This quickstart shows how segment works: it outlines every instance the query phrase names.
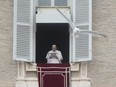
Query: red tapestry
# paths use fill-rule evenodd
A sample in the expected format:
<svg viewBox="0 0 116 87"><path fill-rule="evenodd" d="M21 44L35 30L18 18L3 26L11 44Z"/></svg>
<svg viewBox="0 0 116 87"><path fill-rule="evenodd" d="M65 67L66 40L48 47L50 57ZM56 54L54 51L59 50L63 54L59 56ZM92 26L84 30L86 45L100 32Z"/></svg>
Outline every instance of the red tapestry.
<svg viewBox="0 0 116 87"><path fill-rule="evenodd" d="M70 84L69 83L70 67L70 65L68 64L39 64L37 65L38 69L38 77L39 87L69 87Z"/></svg>

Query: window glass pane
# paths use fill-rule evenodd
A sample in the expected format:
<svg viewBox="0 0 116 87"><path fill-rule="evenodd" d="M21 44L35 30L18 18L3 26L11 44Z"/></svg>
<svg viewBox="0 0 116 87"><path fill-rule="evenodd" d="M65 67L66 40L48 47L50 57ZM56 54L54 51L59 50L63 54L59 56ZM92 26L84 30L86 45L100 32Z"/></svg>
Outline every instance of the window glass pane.
<svg viewBox="0 0 116 87"><path fill-rule="evenodd" d="M41 6L51 6L51 0L38 0L38 5Z"/></svg>
<svg viewBox="0 0 116 87"><path fill-rule="evenodd" d="M55 6L67 6L67 0L55 0Z"/></svg>

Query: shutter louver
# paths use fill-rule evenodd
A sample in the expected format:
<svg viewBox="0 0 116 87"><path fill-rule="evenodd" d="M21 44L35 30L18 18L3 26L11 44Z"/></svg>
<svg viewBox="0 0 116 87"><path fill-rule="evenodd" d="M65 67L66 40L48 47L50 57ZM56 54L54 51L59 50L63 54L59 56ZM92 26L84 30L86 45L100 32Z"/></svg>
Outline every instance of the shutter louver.
<svg viewBox="0 0 116 87"><path fill-rule="evenodd" d="M16 60L29 62L33 62L34 61L33 50L33 13L34 15L33 8L33 2L35 1L31 0L14 0L14 25L13 40L13 58Z"/></svg>
<svg viewBox="0 0 116 87"><path fill-rule="evenodd" d="M92 1L90 0L76 0L75 9L75 17L74 21L77 27L81 29L82 30L90 30L91 32L92 28L92 23L90 22L92 22L91 18L92 12L91 13L92 9L91 10L92 6ZM86 35L84 34L80 34L78 38L75 39L75 46L74 50L75 54L74 60L77 61L87 61L92 59L92 51L91 53L92 49L92 36L90 34Z"/></svg>
<svg viewBox="0 0 116 87"><path fill-rule="evenodd" d="M17 25L17 51L16 49L17 53L17 57L21 57L30 58L30 35L29 26L27 26Z"/></svg>
<svg viewBox="0 0 116 87"><path fill-rule="evenodd" d="M17 22L22 23L20 22L25 23L29 24L30 22L30 18L31 4L31 0L17 0Z"/></svg>
<svg viewBox="0 0 116 87"><path fill-rule="evenodd" d="M89 1L91 0L76 0L76 13L75 11L76 15L76 23L79 24L88 23L89 21Z"/></svg>

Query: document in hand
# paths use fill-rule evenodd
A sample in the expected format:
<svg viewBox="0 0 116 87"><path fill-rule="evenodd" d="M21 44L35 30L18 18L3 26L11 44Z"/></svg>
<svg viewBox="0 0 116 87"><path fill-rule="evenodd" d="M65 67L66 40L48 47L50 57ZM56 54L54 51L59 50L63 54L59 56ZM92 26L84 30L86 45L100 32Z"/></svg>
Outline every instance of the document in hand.
<svg viewBox="0 0 116 87"><path fill-rule="evenodd" d="M50 53L52 58L55 58L57 53Z"/></svg>

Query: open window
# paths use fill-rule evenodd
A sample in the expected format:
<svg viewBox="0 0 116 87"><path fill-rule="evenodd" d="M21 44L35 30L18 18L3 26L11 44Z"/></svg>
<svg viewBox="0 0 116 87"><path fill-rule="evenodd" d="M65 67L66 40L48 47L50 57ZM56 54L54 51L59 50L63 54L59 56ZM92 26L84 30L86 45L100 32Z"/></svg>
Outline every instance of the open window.
<svg viewBox="0 0 116 87"><path fill-rule="evenodd" d="M50 51L53 44L56 44L57 47L59 51L60 50L63 56L63 60L62 63L69 63L69 24L67 23L37 23L36 26L37 26L36 37L36 62L39 63L47 63L46 59L46 55L48 51Z"/></svg>
<svg viewBox="0 0 116 87"><path fill-rule="evenodd" d="M56 31L54 30L50 30L56 32L61 32L61 33L65 35L65 37L69 35L69 38L67 39L62 39L60 40L64 40L67 42L69 41L69 42L65 47L69 45L70 46L66 48L68 51L65 50L67 55L70 56L70 59L72 62L87 61L92 59L92 36L90 35L81 35L77 38L76 39L73 35L72 37L72 30L68 24L68 21L57 11L55 7L43 7L37 8L37 13L35 17L35 6L34 7L35 0L14 0L14 20L13 39L13 59L20 61L33 62L35 61L35 53L37 57L39 57L38 52L37 54L36 50L38 51L39 48L36 49L35 45L36 43L39 47L38 43L43 44L39 42L36 42L36 40L41 41L37 38L41 36L36 36L35 37L35 33L38 35L39 35L40 31L44 35L44 33L48 31L45 26L49 26L48 28L52 29L51 28L51 26L58 27L56 26L61 26L66 28L64 33L63 33L64 29L60 28L62 29L62 31L57 29ZM73 0L71 3L71 8L67 7L62 8L61 6L60 9L62 12L62 13L66 15L69 19L72 18L74 24L79 28L85 30L92 30L92 0ZM37 34L35 31L35 26L34 22L36 21L37 25ZM48 45L47 49L50 50L52 44L55 44L55 41L54 43L50 43L50 48ZM60 44L58 47L61 51L63 50ZM58 3L60 3L60 0L58 0ZM55 0L49 0L51 1L55 1ZM37 19L35 21L34 17L35 18ZM46 24L44 27L43 24ZM62 34L61 36L64 38ZM67 59L66 61L63 62L67 62ZM45 32L42 31L46 30L45 31ZM58 41L56 44L57 45ZM46 56L46 51L45 54ZM64 52L63 55L65 54ZM66 0L68 1L70 0ZM41 33L40 35L42 35ZM42 39L41 37L40 39ZM67 52L69 51L69 53ZM66 57L68 56L64 56ZM44 61L43 59L42 61ZM39 29L40 27L40 30ZM68 33L69 32L71 33ZM64 34L65 33L67 34ZM57 2L57 0L56 1Z"/></svg>
<svg viewBox="0 0 116 87"><path fill-rule="evenodd" d="M37 8L36 21L36 62L39 63L46 63L46 56L47 52L51 50L52 45L55 44L57 45L58 50L60 50L63 56L63 61L61 62L65 63L69 63L69 54L70 56L69 47L70 47L69 44L70 38L69 40L70 34L70 27L67 20L58 12L56 8L48 8L40 7L42 8ZM60 8L60 10L70 18L70 17L69 10L70 12L69 8Z"/></svg>

